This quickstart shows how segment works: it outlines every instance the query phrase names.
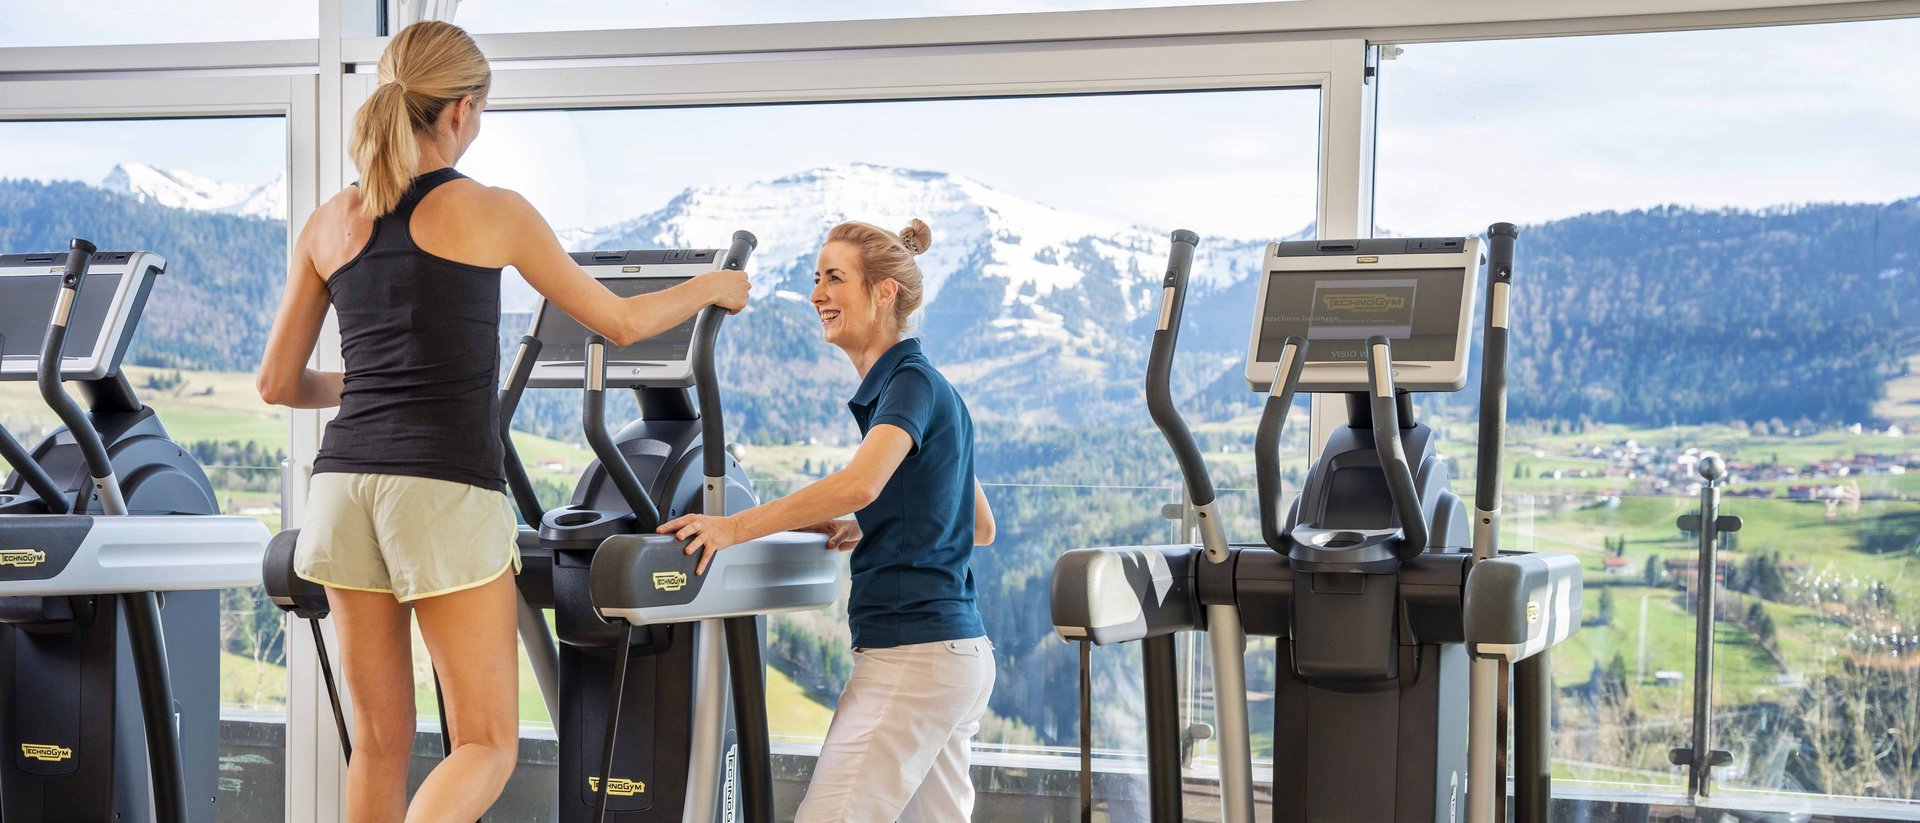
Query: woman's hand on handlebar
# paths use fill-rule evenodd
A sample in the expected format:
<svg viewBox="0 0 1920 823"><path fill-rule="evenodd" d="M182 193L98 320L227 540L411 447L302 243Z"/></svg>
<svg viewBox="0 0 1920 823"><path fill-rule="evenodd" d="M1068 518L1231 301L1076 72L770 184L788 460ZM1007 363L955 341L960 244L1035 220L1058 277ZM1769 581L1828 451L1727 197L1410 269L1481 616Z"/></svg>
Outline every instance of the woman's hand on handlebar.
<svg viewBox="0 0 1920 823"><path fill-rule="evenodd" d="M732 270L712 271L697 277L696 282L700 283L707 297L707 303L723 308L730 314L736 314L747 305L751 285L745 272Z"/></svg>
<svg viewBox="0 0 1920 823"><path fill-rule="evenodd" d="M700 514L687 514L658 526L657 533L670 534L686 543L684 553L692 556L697 550L701 555L695 575L704 575L714 554L739 542L734 521L729 517L718 517Z"/></svg>
<svg viewBox="0 0 1920 823"><path fill-rule="evenodd" d="M827 536L826 548L830 550L844 551L852 551L862 538L863 534L857 520L849 518L823 521L798 530L808 532L823 534Z"/></svg>

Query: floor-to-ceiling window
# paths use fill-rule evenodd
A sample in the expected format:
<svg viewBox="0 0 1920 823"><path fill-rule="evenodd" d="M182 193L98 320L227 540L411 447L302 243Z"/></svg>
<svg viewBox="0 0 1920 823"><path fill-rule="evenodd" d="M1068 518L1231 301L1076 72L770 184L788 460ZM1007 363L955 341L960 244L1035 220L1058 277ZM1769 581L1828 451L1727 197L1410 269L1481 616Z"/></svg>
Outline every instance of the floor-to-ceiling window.
<svg viewBox="0 0 1920 823"><path fill-rule="evenodd" d="M1668 750L1687 745L1692 722L1694 622L1700 586L1721 586L1715 624L1714 736L1733 761L1713 771L1721 792L1783 792L1913 800L1920 780L1920 687L1913 658L1920 505L1908 469L1920 464L1912 371L1920 279L1920 168L1912 149L1920 124L1920 24L1910 20L1796 27L1382 47L1375 232L1384 236L1478 233L1495 220L1520 223L1507 464L1509 546L1576 552L1586 565L1586 626L1556 657L1556 771L1566 787L1639 785L1662 791L1686 784ZM1744 517L1745 529L1723 537L1718 567L1705 574L1675 517L1696 509L1702 451L1719 451L1730 468L1724 512ZM1471 454L1473 397L1430 405L1456 454Z"/></svg>
<svg viewBox="0 0 1920 823"><path fill-rule="evenodd" d="M285 117L244 118L0 123L0 252L26 253L64 250L70 238L89 239L103 251L152 251L166 260L126 354L124 371L139 400L156 410L169 435L204 466L224 514L257 517L274 530L281 526L282 462L289 452L287 411L261 402L253 378L287 269L287 129ZM287 685L282 613L255 587L221 592L219 683L222 722L220 812L223 820L266 820L280 815ZM30 382L0 383L0 423L30 447L60 424ZM16 345L38 346L38 340L8 341L10 355Z"/></svg>

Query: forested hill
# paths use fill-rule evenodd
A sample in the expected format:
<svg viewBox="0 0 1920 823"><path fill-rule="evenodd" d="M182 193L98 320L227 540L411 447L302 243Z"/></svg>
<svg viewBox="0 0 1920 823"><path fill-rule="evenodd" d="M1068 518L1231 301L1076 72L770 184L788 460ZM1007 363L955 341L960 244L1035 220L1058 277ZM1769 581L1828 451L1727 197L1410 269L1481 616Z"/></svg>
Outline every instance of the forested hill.
<svg viewBox="0 0 1920 823"><path fill-rule="evenodd" d="M131 363L206 370L251 371L258 364L286 274L287 233L284 221L173 209L67 180L51 183L0 179L0 252L19 253L64 250L72 237L88 238L102 250L144 250L157 252L168 261L166 273L158 279L128 357Z"/></svg>
<svg viewBox="0 0 1920 823"><path fill-rule="evenodd" d="M1662 209L1585 215L1522 230L1514 290L1516 354L1509 394L1515 417L1666 424L1736 420L1868 421L1889 377L1903 373L1903 358L1915 353L1920 321L1920 197L1885 204L1819 205L1759 212Z"/></svg>
<svg viewBox="0 0 1920 823"><path fill-rule="evenodd" d="M1514 286L1510 416L1516 419L1614 422L1657 425L1733 421L1831 424L1872 421L1889 379L1907 375L1906 358L1920 354L1920 197L1883 204L1814 205L1759 211L1671 208L1590 214L1521 228ZM1239 362L1185 404L1196 413L1216 419L1245 411L1260 399L1247 391ZM1228 316L1245 308L1221 301L1188 312L1188 325L1246 323ZM1468 389L1449 400L1469 407L1477 402L1478 339Z"/></svg>
<svg viewBox="0 0 1920 823"><path fill-rule="evenodd" d="M1920 342L1920 283L1920 197L1886 204L1816 205L1753 211L1670 208L1590 214L1522 228L1511 412L1517 418L1656 423L1743 420L1862 422ZM1144 228L1104 236L1050 211L1050 235L1016 236L970 214L1006 221L1041 208L939 173L861 167L790 175L766 186L869 194L867 210L883 211L890 198L920 198L952 211L939 262L948 285L931 303L923 327L929 354L965 391L977 418L1027 423L1146 425L1137 398L1151 322L1133 316L1155 299L1151 281L1166 233ZM0 251L53 251L80 235L107 249L151 248L169 260L129 359L136 364L251 371L258 361L284 276L285 228L280 221L167 207L77 183L0 180ZM759 293L763 299L728 328L724 371L746 440L810 437L846 428L843 410L819 397L844 398L854 382L799 296ZM1185 405L1196 413L1220 416L1253 403L1240 377L1259 246L1249 239L1207 238L1186 320L1176 389L1204 392ZM643 243L651 231L686 246L718 242L682 234L704 198L687 196L628 226L618 242ZM805 276L768 253L759 262L776 289L804 287ZM816 242L774 236L776 226L755 224L763 246ZM1035 266L1049 278L1040 290L1015 283ZM558 414L555 433L572 428L572 414ZM749 186L727 202L758 202ZM935 208L916 199L901 208Z"/></svg>

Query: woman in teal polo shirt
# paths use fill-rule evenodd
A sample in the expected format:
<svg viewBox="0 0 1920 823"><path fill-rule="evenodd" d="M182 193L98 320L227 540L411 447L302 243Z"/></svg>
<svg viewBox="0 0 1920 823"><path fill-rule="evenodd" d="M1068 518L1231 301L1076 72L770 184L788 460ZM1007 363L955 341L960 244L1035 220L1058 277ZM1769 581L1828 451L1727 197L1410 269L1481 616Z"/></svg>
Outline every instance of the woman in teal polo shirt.
<svg viewBox="0 0 1920 823"><path fill-rule="evenodd" d="M971 819L974 795L968 772L969 741L978 732L995 679L992 651L976 606L969 562L973 547L990 543L995 529L989 505L973 473L973 424L962 398L922 353L917 339L903 337L909 315L922 303L922 276L914 258L927 249L932 233L917 219L897 235L864 223L846 222L831 230L818 256L812 300L826 340L844 350L863 381L848 406L864 437L849 466L778 500L724 518L690 514L660 526L703 554L698 568L703 574L713 551L787 529L826 532L829 548L852 552L849 612L855 662L795 821L963 821Z"/></svg>

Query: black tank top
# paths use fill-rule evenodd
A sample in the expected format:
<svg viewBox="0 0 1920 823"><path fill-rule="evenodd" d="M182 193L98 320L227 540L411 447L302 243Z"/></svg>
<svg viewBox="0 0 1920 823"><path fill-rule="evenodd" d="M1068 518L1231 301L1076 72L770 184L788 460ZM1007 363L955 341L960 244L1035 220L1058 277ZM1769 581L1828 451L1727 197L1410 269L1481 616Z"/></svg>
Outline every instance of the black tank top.
<svg viewBox="0 0 1920 823"><path fill-rule="evenodd" d="M501 269L462 264L426 253L412 241L409 220L421 200L436 187L464 176L449 167L419 175L389 214L376 219L366 247L326 281L340 325L345 378L339 415L328 425L313 472L393 474L452 481L503 492L503 449L498 436L497 381Z"/></svg>

